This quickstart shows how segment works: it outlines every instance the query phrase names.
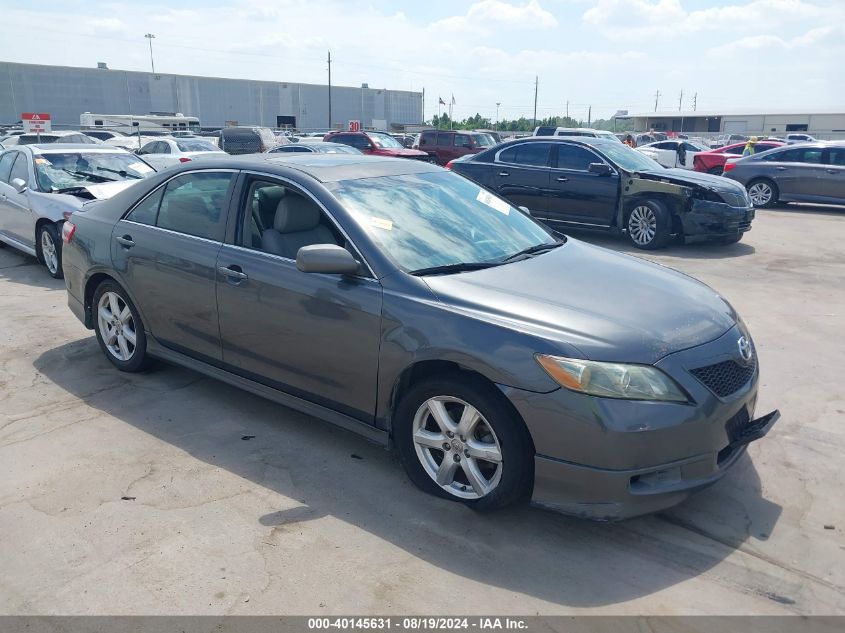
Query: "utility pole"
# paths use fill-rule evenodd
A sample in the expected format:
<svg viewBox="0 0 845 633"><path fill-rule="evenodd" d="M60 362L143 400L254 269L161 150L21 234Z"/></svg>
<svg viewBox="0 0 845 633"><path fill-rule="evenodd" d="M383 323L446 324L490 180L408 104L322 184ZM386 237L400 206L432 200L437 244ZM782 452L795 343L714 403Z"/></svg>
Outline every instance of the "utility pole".
<svg viewBox="0 0 845 633"><path fill-rule="evenodd" d="M680 111L682 110L682 106L683 100L684 90L682 89L680 93L679 104L678 110Z"/></svg>
<svg viewBox="0 0 845 633"><path fill-rule="evenodd" d="M567 100L566 103L566 118L569 119L569 100ZM567 124L568 126L568 123Z"/></svg>
<svg viewBox="0 0 845 633"><path fill-rule="evenodd" d="M500 102L496 102L496 119L495 130L498 131L499 117L499 112Z"/></svg>
<svg viewBox="0 0 845 633"><path fill-rule="evenodd" d="M586 127L590 127L591 123L591 104L588 108L588 126Z"/></svg>
<svg viewBox="0 0 845 633"><path fill-rule="evenodd" d="M693 104L693 110L696 111L697 109L697 91L694 95Z"/></svg>
<svg viewBox="0 0 845 633"><path fill-rule="evenodd" d="M331 93L331 54L329 50L327 59L328 65L328 127L330 131L332 128L332 116ZM361 123L363 126L363 121Z"/></svg>
<svg viewBox="0 0 845 633"><path fill-rule="evenodd" d="M535 76L535 87L534 104L533 127L536 127L537 123L537 105L538 87L539 81L538 76Z"/></svg>
<svg viewBox="0 0 845 633"><path fill-rule="evenodd" d="M425 107L425 89L423 86L422 91L422 106L421 110L422 114L421 121L423 124L425 121L424 111Z"/></svg>
<svg viewBox="0 0 845 633"><path fill-rule="evenodd" d="M153 33L148 33L143 36L148 39L149 43L152 74L155 75L155 70L153 54L152 45L152 40L156 37Z"/></svg>
<svg viewBox="0 0 845 633"><path fill-rule="evenodd" d="M660 91L658 90L657 89L655 96L655 104L654 111L656 112L658 108L658 104L660 95Z"/></svg>

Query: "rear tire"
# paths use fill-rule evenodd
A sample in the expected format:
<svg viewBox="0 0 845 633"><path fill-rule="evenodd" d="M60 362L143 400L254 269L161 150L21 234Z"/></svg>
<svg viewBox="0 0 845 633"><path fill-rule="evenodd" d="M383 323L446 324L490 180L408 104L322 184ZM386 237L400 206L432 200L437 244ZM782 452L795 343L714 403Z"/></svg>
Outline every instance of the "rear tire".
<svg viewBox="0 0 845 633"><path fill-rule="evenodd" d="M656 250L665 246L671 234L671 216L663 203L653 200L646 200L637 203L629 210L625 218L626 233L631 243L638 248L645 250Z"/></svg>
<svg viewBox="0 0 845 633"><path fill-rule="evenodd" d="M143 371L150 365L150 358L146 352L146 339L143 324L137 310L122 287L111 279L101 283L94 292L92 307L95 333L101 349L110 362L120 371L131 372Z"/></svg>
<svg viewBox="0 0 845 633"><path fill-rule="evenodd" d="M747 190L754 206L758 208L768 208L774 206L777 202L779 192L775 183L769 179L763 178L759 178L748 183Z"/></svg>
<svg viewBox="0 0 845 633"><path fill-rule="evenodd" d="M56 279L63 279L63 272L61 255L62 243L55 225L51 223L49 224L44 224L38 229L36 245L36 250L39 261L44 264L51 276Z"/></svg>
<svg viewBox="0 0 845 633"><path fill-rule="evenodd" d="M724 168L721 166L717 166L709 169L707 173L714 175L721 176L724 172Z"/></svg>
<svg viewBox="0 0 845 633"><path fill-rule="evenodd" d="M393 434L400 459L410 479L422 490L438 497L462 502L476 510L491 510L505 507L526 498L533 488L533 445L527 430L504 396L478 376L454 373L426 380L410 388L397 407L393 425Z"/></svg>

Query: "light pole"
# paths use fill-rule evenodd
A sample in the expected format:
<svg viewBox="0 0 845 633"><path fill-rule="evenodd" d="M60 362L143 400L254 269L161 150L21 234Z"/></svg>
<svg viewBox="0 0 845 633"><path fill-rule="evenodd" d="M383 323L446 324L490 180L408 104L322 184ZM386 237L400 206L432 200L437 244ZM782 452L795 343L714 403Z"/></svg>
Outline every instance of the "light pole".
<svg viewBox="0 0 845 633"><path fill-rule="evenodd" d="M152 45L152 40L156 37L153 33L148 33L143 36L148 39L149 43L152 72L155 76L155 69L153 56Z"/></svg>
<svg viewBox="0 0 845 633"><path fill-rule="evenodd" d="M496 121L495 130L498 131L499 113L500 102L496 102Z"/></svg>

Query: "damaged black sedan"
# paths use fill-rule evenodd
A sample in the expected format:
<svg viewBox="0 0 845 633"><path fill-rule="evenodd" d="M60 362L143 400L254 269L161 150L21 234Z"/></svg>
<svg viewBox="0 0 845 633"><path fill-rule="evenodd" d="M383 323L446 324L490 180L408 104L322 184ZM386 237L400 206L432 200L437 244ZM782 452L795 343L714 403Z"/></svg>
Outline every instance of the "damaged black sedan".
<svg viewBox="0 0 845 633"><path fill-rule="evenodd" d="M638 248L651 250L663 247L675 236L689 242L704 240L726 243L738 242L750 228L754 215L754 206L743 187L722 177L679 169L670 169L618 142L599 138L534 137L515 140L450 163L447 167L507 199L515 205L529 209L534 217L554 226L622 232Z"/></svg>

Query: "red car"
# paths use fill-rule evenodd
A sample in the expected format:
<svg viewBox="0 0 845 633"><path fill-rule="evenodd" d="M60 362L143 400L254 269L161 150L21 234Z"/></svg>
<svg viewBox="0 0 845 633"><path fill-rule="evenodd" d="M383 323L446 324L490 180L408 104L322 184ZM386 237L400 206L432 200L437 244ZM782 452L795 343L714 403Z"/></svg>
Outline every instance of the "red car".
<svg viewBox="0 0 845 633"><path fill-rule="evenodd" d="M405 158L417 159L431 162L431 157L425 152L406 148L398 141L388 134L379 132L342 132L331 132L325 135L323 141L345 144L360 150L364 154Z"/></svg>
<svg viewBox="0 0 845 633"><path fill-rule="evenodd" d="M719 175L723 174L725 162L728 158L741 156L744 150L746 143L742 142L728 145L710 151L697 153L693 159L694 170ZM764 140L758 142L755 147L755 153L757 153L782 146L784 143L776 141Z"/></svg>

